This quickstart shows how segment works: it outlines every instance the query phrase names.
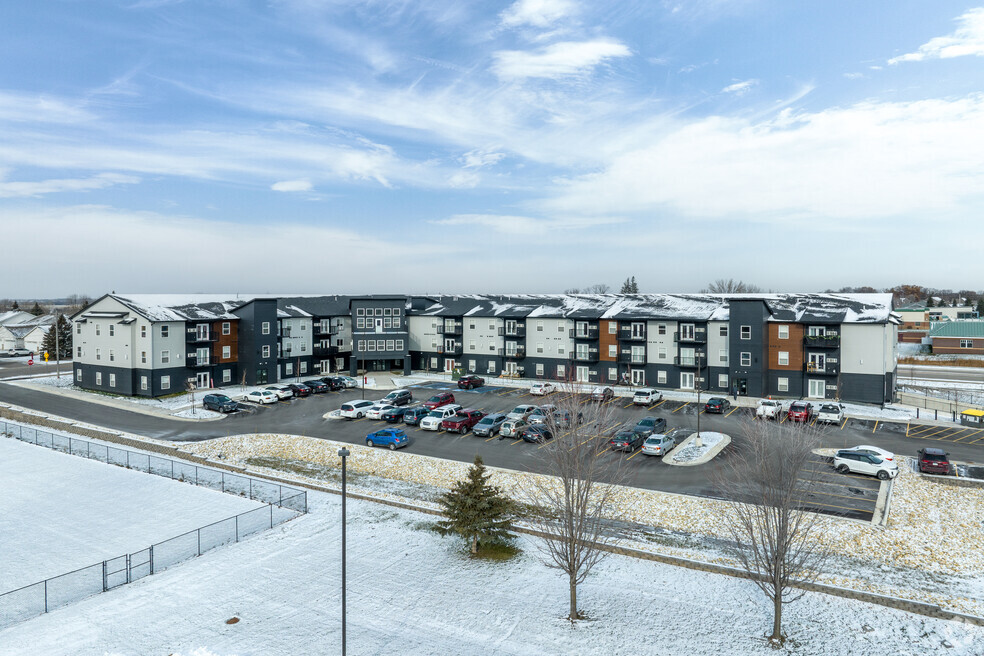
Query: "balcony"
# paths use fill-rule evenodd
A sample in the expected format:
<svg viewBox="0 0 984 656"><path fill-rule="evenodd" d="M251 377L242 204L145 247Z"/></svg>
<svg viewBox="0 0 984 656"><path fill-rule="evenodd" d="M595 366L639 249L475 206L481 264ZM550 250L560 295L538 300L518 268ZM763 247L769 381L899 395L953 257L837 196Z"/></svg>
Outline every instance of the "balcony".
<svg viewBox="0 0 984 656"><path fill-rule="evenodd" d="M806 335L803 339L804 346L808 348L821 348L838 349L840 346L840 336L837 334L828 334L824 335Z"/></svg>
<svg viewBox="0 0 984 656"><path fill-rule="evenodd" d="M638 353L634 355L630 350L620 350L617 361L620 363L624 363L642 365L646 363L646 358L645 353Z"/></svg>
<svg viewBox="0 0 984 656"><path fill-rule="evenodd" d="M588 348L586 349L577 349L574 354L573 360L577 362L599 362L599 348Z"/></svg>
<svg viewBox="0 0 984 656"><path fill-rule="evenodd" d="M621 341L645 341L647 338L645 327L643 324L641 331L641 333L638 328L634 332L631 326L619 327L618 338Z"/></svg>
<svg viewBox="0 0 984 656"><path fill-rule="evenodd" d="M525 325L518 325L511 327L500 327L498 330L498 336L515 337L525 337L526 331Z"/></svg>
<svg viewBox="0 0 984 656"><path fill-rule="evenodd" d="M599 337L599 327L596 325L590 325L577 326L569 331L569 336L574 339L579 340L597 340Z"/></svg>
<svg viewBox="0 0 984 656"><path fill-rule="evenodd" d="M199 358L196 353L191 353L187 355L186 362L186 367L191 368L211 367L210 357Z"/></svg>
<svg viewBox="0 0 984 656"><path fill-rule="evenodd" d="M313 325L313 335L318 336L325 336L336 335L338 332L338 326L330 325L323 328L318 322Z"/></svg>
<svg viewBox="0 0 984 656"><path fill-rule="evenodd" d="M186 343L190 344L197 343L209 343L218 341L219 335L210 331L201 336L195 328L188 328L186 335Z"/></svg>
<svg viewBox="0 0 984 656"><path fill-rule="evenodd" d="M463 354L463 343L455 341L453 345L450 346L446 345L438 345L437 351L439 354L451 356L458 356Z"/></svg>
<svg viewBox="0 0 984 656"><path fill-rule="evenodd" d="M812 375L836 376L839 375L839 366L835 363L826 362L824 366L819 366L814 363L807 362L803 364L803 372Z"/></svg>
<svg viewBox="0 0 984 656"><path fill-rule="evenodd" d="M696 328L692 334L682 335L678 332L674 334L674 342L681 343L706 344L707 340L706 328Z"/></svg>
<svg viewBox="0 0 984 656"><path fill-rule="evenodd" d="M674 365L686 368L703 368L707 366L703 354L696 356L678 356L674 358Z"/></svg>
<svg viewBox="0 0 984 656"><path fill-rule="evenodd" d="M338 353L338 346L328 346L324 347L319 345L315 345L312 350L313 357L328 357L334 355Z"/></svg>
<svg viewBox="0 0 984 656"><path fill-rule="evenodd" d="M462 322L445 322L443 323L439 323L437 327L437 334L442 335L462 335L463 326Z"/></svg>
<svg viewBox="0 0 984 656"><path fill-rule="evenodd" d="M498 354L500 357L511 358L515 358L517 359L525 357L525 345L516 345L511 347L507 345L507 348L498 348Z"/></svg>

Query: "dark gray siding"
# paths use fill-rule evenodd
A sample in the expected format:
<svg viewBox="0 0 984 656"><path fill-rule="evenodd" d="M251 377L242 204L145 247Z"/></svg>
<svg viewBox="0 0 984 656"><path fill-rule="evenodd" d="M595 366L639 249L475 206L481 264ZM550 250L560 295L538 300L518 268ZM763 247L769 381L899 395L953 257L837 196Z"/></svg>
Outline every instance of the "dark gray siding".
<svg viewBox="0 0 984 656"><path fill-rule="evenodd" d="M729 369L732 382L745 381L745 394L749 396L764 396L768 393L766 372L768 366L765 350L767 330L768 309L763 301L755 300L734 300L730 302L729 325ZM741 366L741 352L751 353L751 362L749 366ZM750 339L741 339L741 326L750 326Z"/></svg>
<svg viewBox="0 0 984 656"><path fill-rule="evenodd" d="M846 400L880 404L891 401L893 394L893 387L892 374L883 375L842 373L840 377L841 389L841 399Z"/></svg>
<svg viewBox="0 0 984 656"><path fill-rule="evenodd" d="M247 385L255 385L265 381L269 383L277 382L277 301L273 299L258 299L232 311L240 319L238 333L238 359L241 377L244 372ZM263 335L263 322L269 323L269 334ZM269 357L263 358L263 346L269 346Z"/></svg>

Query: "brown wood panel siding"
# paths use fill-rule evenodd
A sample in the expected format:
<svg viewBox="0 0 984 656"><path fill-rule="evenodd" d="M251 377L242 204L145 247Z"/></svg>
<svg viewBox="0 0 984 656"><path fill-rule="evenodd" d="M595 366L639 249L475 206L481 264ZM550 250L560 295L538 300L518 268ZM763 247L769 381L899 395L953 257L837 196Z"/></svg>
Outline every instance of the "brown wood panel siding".
<svg viewBox="0 0 984 656"><path fill-rule="evenodd" d="M617 356L613 357L609 355L609 346L616 345L616 355L618 351L618 322L613 320L603 320L599 322L599 360L605 362L613 362L617 361ZM615 334L610 333L611 325L615 326Z"/></svg>
<svg viewBox="0 0 984 656"><path fill-rule="evenodd" d="M804 363L804 356L803 339L805 331L803 325L790 323L782 324L772 322L768 323L768 337L767 341L768 357L768 369L784 371L801 371ZM778 354L781 350L789 353L789 364L780 366L778 362ZM788 326L788 339L779 339L779 325Z"/></svg>
<svg viewBox="0 0 984 656"><path fill-rule="evenodd" d="M932 337L932 353L937 354L976 355L980 355L984 354L984 338L976 338ZM960 346L960 341L970 339L972 346L969 348Z"/></svg>
<svg viewBox="0 0 984 656"><path fill-rule="evenodd" d="M218 337L217 341L213 344L213 361L217 363L238 362L238 320L230 320L230 335L222 335L222 325L224 321L213 322L210 327L212 334ZM230 346L230 352L231 354L229 358L222 358L222 350L224 346Z"/></svg>

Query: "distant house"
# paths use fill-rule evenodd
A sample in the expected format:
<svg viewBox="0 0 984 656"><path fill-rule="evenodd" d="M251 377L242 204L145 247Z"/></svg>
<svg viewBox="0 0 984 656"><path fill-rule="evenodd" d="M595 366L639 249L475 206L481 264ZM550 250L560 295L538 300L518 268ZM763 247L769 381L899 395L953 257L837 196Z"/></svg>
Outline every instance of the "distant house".
<svg viewBox="0 0 984 656"><path fill-rule="evenodd" d="M934 322L943 322L973 320L980 318L977 311L970 307L927 307L921 303L896 309L901 318L898 334L898 342L903 343L922 343L929 335L929 331Z"/></svg>
<svg viewBox="0 0 984 656"><path fill-rule="evenodd" d="M26 315L27 319L16 323L0 324L0 351L16 348L25 348L35 353L39 353L45 336L56 319L52 316L35 316L28 313L16 313Z"/></svg>
<svg viewBox="0 0 984 656"><path fill-rule="evenodd" d="M984 320L976 319L972 320L932 322L928 336L933 354L984 355Z"/></svg>

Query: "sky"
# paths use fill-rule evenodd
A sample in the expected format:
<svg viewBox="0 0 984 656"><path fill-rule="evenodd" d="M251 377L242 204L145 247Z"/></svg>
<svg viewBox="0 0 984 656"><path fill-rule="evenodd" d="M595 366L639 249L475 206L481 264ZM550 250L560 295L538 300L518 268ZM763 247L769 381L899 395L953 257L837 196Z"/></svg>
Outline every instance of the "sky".
<svg viewBox="0 0 984 656"><path fill-rule="evenodd" d="M740 279L770 291L803 291L915 283L937 288L983 289L984 185L984 7L944 0L695 0L591 1L567 0L361 0L55 0L2 4L0 16L0 297L23 298L118 292L407 293L549 293L636 278L641 292L696 292L719 278Z"/></svg>

